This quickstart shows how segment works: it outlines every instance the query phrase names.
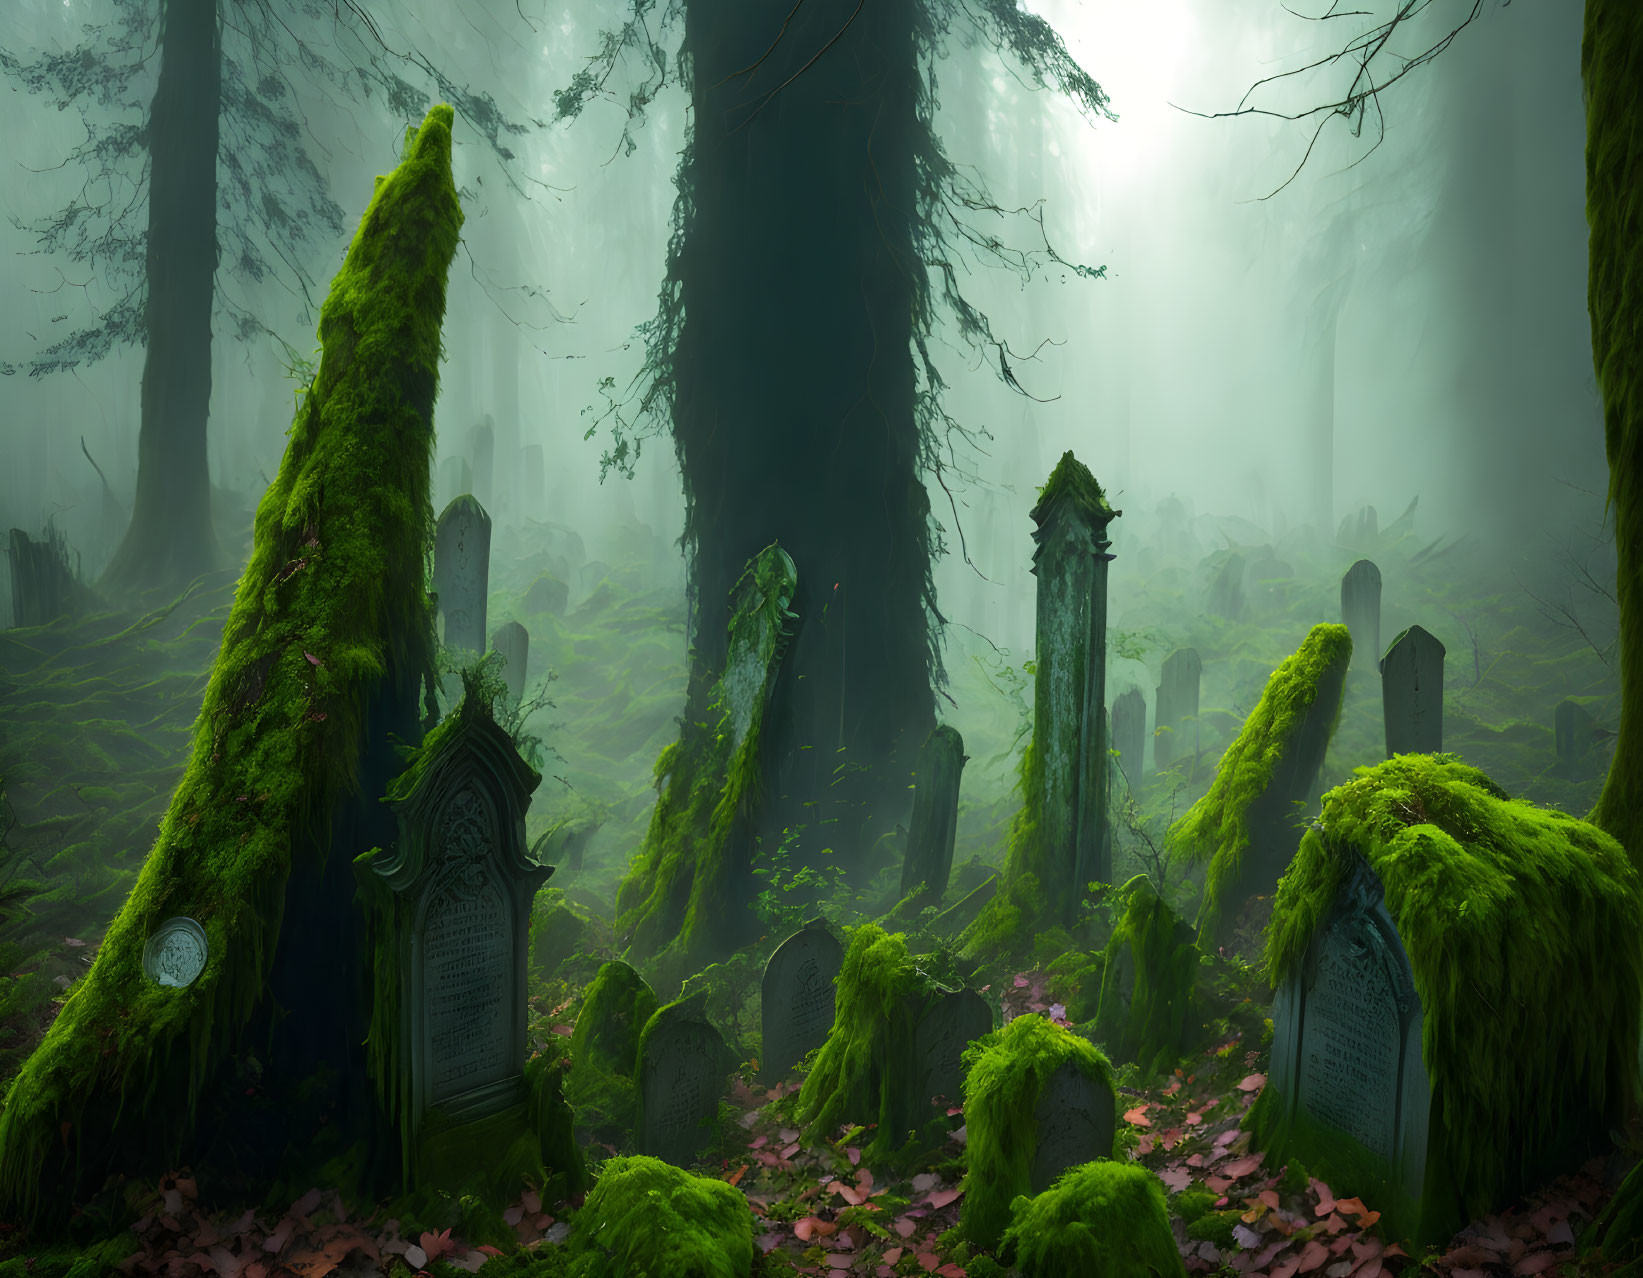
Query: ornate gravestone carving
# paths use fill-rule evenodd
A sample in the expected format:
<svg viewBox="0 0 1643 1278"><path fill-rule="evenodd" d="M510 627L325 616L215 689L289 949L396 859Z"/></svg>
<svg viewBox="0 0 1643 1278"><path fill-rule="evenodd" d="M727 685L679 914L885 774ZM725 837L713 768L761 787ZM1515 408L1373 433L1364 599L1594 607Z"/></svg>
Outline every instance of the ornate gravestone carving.
<svg viewBox="0 0 1643 1278"><path fill-rule="evenodd" d="M376 855L367 869L386 888L374 926L394 953L397 1049L387 1054L401 1075L391 1090L404 1099L413 1148L407 1159L414 1167L419 1133L438 1133L523 1103L522 1069L526 1054L525 990L529 911L536 891L552 872L526 854L524 813L539 776L522 760L483 704L464 702L455 719L446 721L412 759L408 788L391 796L401 832L392 851Z"/></svg>
<svg viewBox="0 0 1643 1278"><path fill-rule="evenodd" d="M156 929L144 949L143 964L145 973L159 985L176 988L184 988L191 984L203 970L209 953L207 937L201 925L191 918L179 916L167 919Z"/></svg>
<svg viewBox="0 0 1643 1278"><path fill-rule="evenodd" d="M767 964L761 986L762 1065L760 1078L771 1083L779 1081L813 1048L821 1046L834 1022L836 989L835 980L842 965L843 952L839 942L816 919L778 946Z"/></svg>
<svg viewBox="0 0 1643 1278"><path fill-rule="evenodd" d="M639 1151L677 1166L688 1166L711 1136L727 1074L734 1064L721 1034L703 1017L697 1000L689 1000L660 1009L647 1027L640 1064L641 1125Z"/></svg>
<svg viewBox="0 0 1643 1278"><path fill-rule="evenodd" d="M1068 1169L1101 1158L1111 1158L1115 1122L1113 1092L1081 1071L1073 1061L1064 1061L1044 1082L1035 1107L1036 1145L1031 1170L1032 1193L1036 1195L1049 1188L1056 1177Z"/></svg>
<svg viewBox="0 0 1643 1278"><path fill-rule="evenodd" d="M1421 1054L1422 1009L1407 955L1385 905L1380 881L1360 857L1341 890L1334 909L1313 938L1303 967L1278 993L1274 1011L1275 1032L1269 1081L1292 1116L1299 1110L1316 1124L1354 1139L1384 1163L1400 1191L1419 1201L1424 1186L1431 1091Z"/></svg>

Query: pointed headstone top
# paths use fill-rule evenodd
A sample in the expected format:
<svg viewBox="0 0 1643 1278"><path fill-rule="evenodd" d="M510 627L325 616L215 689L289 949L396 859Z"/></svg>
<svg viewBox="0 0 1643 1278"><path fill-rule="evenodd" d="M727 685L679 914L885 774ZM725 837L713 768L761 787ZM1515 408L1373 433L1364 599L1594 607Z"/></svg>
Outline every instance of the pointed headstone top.
<svg viewBox="0 0 1643 1278"><path fill-rule="evenodd" d="M1099 530L1122 512L1113 510L1090 470L1075 458L1072 451L1067 450L1039 492L1039 498L1030 515L1041 528L1059 511L1064 509L1076 512L1086 523Z"/></svg>

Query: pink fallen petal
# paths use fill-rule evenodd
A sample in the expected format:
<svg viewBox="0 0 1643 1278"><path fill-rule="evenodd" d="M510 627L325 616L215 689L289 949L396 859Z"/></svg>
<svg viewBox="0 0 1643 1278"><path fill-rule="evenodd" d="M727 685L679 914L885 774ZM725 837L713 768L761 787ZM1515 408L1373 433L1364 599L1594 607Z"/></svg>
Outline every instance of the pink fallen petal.
<svg viewBox="0 0 1643 1278"><path fill-rule="evenodd" d="M1527 1275L1539 1274L1558 1263L1559 1259L1553 1251L1537 1251L1525 1255L1514 1264L1512 1272L1520 1278Z"/></svg>
<svg viewBox="0 0 1643 1278"><path fill-rule="evenodd" d="M852 1166L859 1165L862 1156L861 1149L854 1147L849 1147L845 1150L848 1160Z"/></svg>
<svg viewBox="0 0 1643 1278"><path fill-rule="evenodd" d="M897 1246L886 1251L881 1258L881 1262L886 1265L893 1266L898 1262L905 1251L905 1247Z"/></svg>
<svg viewBox="0 0 1643 1278"><path fill-rule="evenodd" d="M1258 1169L1264 1160L1264 1154L1256 1153L1239 1158L1224 1165L1222 1169L1224 1175L1235 1179L1250 1175Z"/></svg>
<svg viewBox="0 0 1643 1278"><path fill-rule="evenodd" d="M1247 1076L1237 1084L1238 1090L1245 1092L1257 1092L1265 1085L1267 1078L1265 1074L1255 1073Z"/></svg>
<svg viewBox="0 0 1643 1278"><path fill-rule="evenodd" d="M957 1199L963 1191L957 1188L948 1188L931 1193L927 1201L930 1208L938 1210L947 1206Z"/></svg>

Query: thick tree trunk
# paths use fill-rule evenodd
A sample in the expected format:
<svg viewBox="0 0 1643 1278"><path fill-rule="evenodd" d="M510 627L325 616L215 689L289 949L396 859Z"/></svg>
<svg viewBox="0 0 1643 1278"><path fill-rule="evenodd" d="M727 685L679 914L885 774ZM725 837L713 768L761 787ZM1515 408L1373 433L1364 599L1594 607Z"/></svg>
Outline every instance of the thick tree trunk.
<svg viewBox="0 0 1643 1278"><path fill-rule="evenodd" d="M217 0L164 0L160 72L149 120L149 221L147 237L146 357L142 383L138 479L131 523L103 578L104 585L123 591L175 585L219 565L220 558L212 526L206 432L211 386L211 318L217 255L216 231L218 122L220 99L220 29Z"/></svg>
<svg viewBox="0 0 1643 1278"><path fill-rule="evenodd" d="M883 828L891 801L904 805L912 755L934 725L925 600L930 557L927 495L918 475L912 335L923 267L913 249L916 116L915 5L826 0L794 10L788 0L713 0L688 6L684 52L693 70L693 142L680 193L688 211L675 263L685 318L676 353L675 439L688 502L687 525L697 609L694 643L704 689L724 660L726 601L747 560L774 539L797 565L799 631L783 679L789 737L773 823L818 823L823 810L802 804L839 795L829 784L840 759L875 770L853 797L895 794L876 813ZM824 837L848 862L861 843L834 829Z"/></svg>
<svg viewBox="0 0 1643 1278"><path fill-rule="evenodd" d="M1633 0L1587 0L1581 69L1587 98L1587 210L1590 229L1588 301L1596 377L1604 405L1606 451L1610 468L1610 516L1614 522L1618 558L1619 650L1622 707L1616 749L1607 782L1590 819L1620 840L1637 864L1643 865L1643 490L1643 271L1643 8Z"/></svg>

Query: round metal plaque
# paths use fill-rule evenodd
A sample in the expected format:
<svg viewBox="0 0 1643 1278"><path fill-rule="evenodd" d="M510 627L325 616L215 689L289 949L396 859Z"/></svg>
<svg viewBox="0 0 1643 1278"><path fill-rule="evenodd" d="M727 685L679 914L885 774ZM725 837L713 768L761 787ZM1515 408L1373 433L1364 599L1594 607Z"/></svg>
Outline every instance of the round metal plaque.
<svg viewBox="0 0 1643 1278"><path fill-rule="evenodd" d="M204 968L208 953L207 937L201 925L191 918L178 916L165 920L150 938L144 950L143 967L148 976L162 986L182 988L192 983Z"/></svg>

